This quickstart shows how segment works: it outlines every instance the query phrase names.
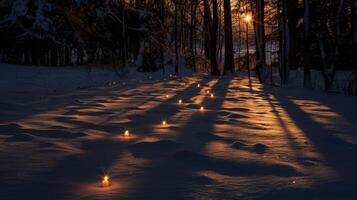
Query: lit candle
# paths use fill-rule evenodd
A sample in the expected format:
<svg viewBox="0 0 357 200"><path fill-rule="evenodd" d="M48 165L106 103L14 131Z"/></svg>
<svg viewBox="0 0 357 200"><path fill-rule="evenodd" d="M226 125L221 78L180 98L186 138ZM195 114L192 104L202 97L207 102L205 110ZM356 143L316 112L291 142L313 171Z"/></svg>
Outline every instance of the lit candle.
<svg viewBox="0 0 357 200"><path fill-rule="evenodd" d="M199 89L201 85L199 84L197 86Z"/></svg>
<svg viewBox="0 0 357 200"><path fill-rule="evenodd" d="M177 102L180 104L182 104L182 100L181 99Z"/></svg>
<svg viewBox="0 0 357 200"><path fill-rule="evenodd" d="M214 96L214 94L212 92L210 96L213 98Z"/></svg>
<svg viewBox="0 0 357 200"><path fill-rule="evenodd" d="M108 176L104 176L103 180L102 181L102 187L109 187L110 183L109 182L109 177Z"/></svg>
<svg viewBox="0 0 357 200"><path fill-rule="evenodd" d="M208 94L210 94L210 91L208 90L205 92Z"/></svg>
<svg viewBox="0 0 357 200"><path fill-rule="evenodd" d="M129 130L125 130L124 135L124 136L128 137L130 134Z"/></svg>
<svg viewBox="0 0 357 200"><path fill-rule="evenodd" d="M169 95L166 95L166 98L169 98Z"/></svg>
<svg viewBox="0 0 357 200"><path fill-rule="evenodd" d="M164 126L168 123L165 121L166 120L162 121L162 125Z"/></svg>
<svg viewBox="0 0 357 200"><path fill-rule="evenodd" d="M202 105L200 108L201 111L204 111L204 107Z"/></svg>

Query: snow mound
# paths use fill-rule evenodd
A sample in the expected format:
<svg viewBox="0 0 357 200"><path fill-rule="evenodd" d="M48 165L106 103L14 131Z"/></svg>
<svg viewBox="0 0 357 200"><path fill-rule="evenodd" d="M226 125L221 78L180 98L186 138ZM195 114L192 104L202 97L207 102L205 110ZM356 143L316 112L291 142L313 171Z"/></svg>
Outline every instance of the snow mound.
<svg viewBox="0 0 357 200"><path fill-rule="evenodd" d="M57 139L73 139L86 136L86 134L78 132L72 132L61 130L39 130L25 129L26 131L27 132L35 136L42 137Z"/></svg>
<svg viewBox="0 0 357 200"><path fill-rule="evenodd" d="M6 124L0 125L0 135L11 135L15 134L19 132L20 127L19 125L14 123L9 123L11 124Z"/></svg>
<svg viewBox="0 0 357 200"><path fill-rule="evenodd" d="M198 132L194 134L195 137L200 139L209 140L219 140L224 139L220 136L218 136L212 133L208 132Z"/></svg>
<svg viewBox="0 0 357 200"><path fill-rule="evenodd" d="M86 134L79 132L72 132L64 130L60 130L55 127L51 127L54 129L25 129L20 126L17 124L7 124L3 125L0 125L0 135L13 135L23 133L29 134L35 136L47 138L58 139L72 139L86 136Z"/></svg>
<svg viewBox="0 0 357 200"><path fill-rule="evenodd" d="M5 140L8 142L23 142L30 141L34 140L34 137L25 133L18 133L20 134L15 134L15 135Z"/></svg>
<svg viewBox="0 0 357 200"><path fill-rule="evenodd" d="M225 110L236 112L248 112L251 110L247 108L226 108Z"/></svg>
<svg viewBox="0 0 357 200"><path fill-rule="evenodd" d="M171 140L158 140L160 141L150 142L140 142L133 144L128 147L129 151L136 157L152 157L166 155L171 153L175 151L182 146L182 144Z"/></svg>
<svg viewBox="0 0 357 200"><path fill-rule="evenodd" d="M137 114L133 115L131 115L127 116L128 119L134 121L144 120L145 118L145 116Z"/></svg>
<svg viewBox="0 0 357 200"><path fill-rule="evenodd" d="M294 167L284 163L273 163L259 162L251 161L253 162L243 161L236 161L232 160L220 159L215 158L198 153L187 150L177 151L174 155L175 159L182 164L187 167L192 168L197 171L214 171L214 172L229 176L248 176L265 175L269 175L285 177L298 176L303 175L294 168Z"/></svg>
<svg viewBox="0 0 357 200"><path fill-rule="evenodd" d="M247 146L246 145L244 142L240 141L236 141L232 143L231 146L233 148L238 149L242 149Z"/></svg>
<svg viewBox="0 0 357 200"><path fill-rule="evenodd" d="M191 103L192 104L188 104L186 107L190 109L200 109L201 106L200 105Z"/></svg>
<svg viewBox="0 0 357 200"><path fill-rule="evenodd" d="M253 145L249 145L246 143L242 141L236 141L231 144L231 146L232 148L242 150L246 150L251 151L258 154L262 154L266 153L268 146L264 144L258 143Z"/></svg>
<svg viewBox="0 0 357 200"><path fill-rule="evenodd" d="M253 151L259 154L261 154L265 153L268 147L266 145L259 143L257 145L256 143L253 147Z"/></svg>

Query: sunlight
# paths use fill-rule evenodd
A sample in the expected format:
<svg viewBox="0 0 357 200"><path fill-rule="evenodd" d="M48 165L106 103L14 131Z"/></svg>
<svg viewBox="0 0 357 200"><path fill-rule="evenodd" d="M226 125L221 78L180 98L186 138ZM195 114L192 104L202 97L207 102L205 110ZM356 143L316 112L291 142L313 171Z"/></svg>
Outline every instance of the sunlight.
<svg viewBox="0 0 357 200"><path fill-rule="evenodd" d="M291 99L292 102L301 109L307 114L316 122L321 124L328 129L335 131L338 131L342 129L351 129L354 125L349 122L342 116L336 112L333 111L333 109L316 101L310 100Z"/></svg>
<svg viewBox="0 0 357 200"><path fill-rule="evenodd" d="M244 20L248 23L252 20L252 16L250 14L246 14L244 18Z"/></svg>
<svg viewBox="0 0 357 200"><path fill-rule="evenodd" d="M86 199L271 199L308 198L327 199L337 197L351 199L357 195L354 184L357 180L356 164L357 138L357 74L355 53L357 40L356 7L353 0L318 3L306 0L280 1L197 0L147 1L132 0L114 1L97 1L5 0L0 2L0 161L0 199Z"/></svg>

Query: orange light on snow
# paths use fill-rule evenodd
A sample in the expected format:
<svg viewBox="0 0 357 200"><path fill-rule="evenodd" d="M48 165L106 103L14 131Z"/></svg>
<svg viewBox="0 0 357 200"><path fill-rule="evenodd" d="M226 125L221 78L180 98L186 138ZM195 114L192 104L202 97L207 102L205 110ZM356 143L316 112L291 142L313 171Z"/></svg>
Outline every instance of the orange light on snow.
<svg viewBox="0 0 357 200"><path fill-rule="evenodd" d="M108 176L104 176L104 177L102 181L102 187L109 187L110 183L109 181L109 177Z"/></svg>

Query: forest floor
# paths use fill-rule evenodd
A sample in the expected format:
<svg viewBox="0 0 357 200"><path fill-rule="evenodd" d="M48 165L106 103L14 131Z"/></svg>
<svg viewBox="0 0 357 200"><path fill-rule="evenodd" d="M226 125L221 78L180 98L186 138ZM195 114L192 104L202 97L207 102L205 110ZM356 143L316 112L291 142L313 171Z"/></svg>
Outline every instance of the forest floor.
<svg viewBox="0 0 357 200"><path fill-rule="evenodd" d="M9 94L2 90L0 102L0 199L6 200L19 199L53 200L74 199L248 199L357 199L357 98L289 87L279 88L259 84L254 78L251 82L244 76L226 76L219 79L207 76L190 75L179 78L163 78L151 77L144 80L129 78L96 87L83 87L71 92L65 92L46 98L30 99L31 93ZM104 175L109 175L110 187L101 187L101 181ZM124 135L125 130L131 131L129 136ZM167 121L167 125L162 125L163 120ZM181 98L182 104L177 103Z"/></svg>

